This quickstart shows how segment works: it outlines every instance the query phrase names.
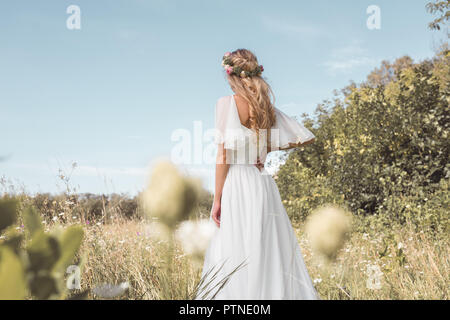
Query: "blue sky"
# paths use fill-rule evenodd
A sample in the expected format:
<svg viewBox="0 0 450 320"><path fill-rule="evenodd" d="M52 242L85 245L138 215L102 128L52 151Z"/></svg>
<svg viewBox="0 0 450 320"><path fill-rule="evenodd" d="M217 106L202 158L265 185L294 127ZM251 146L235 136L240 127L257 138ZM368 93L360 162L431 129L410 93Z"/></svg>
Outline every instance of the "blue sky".
<svg viewBox="0 0 450 320"><path fill-rule="evenodd" d="M136 193L144 186L148 165L157 158L169 157L174 144L170 137L176 129L193 130L193 121L201 121L204 129L213 127L215 103L218 97L231 94L220 65L223 52L243 47L255 52L275 93L277 107L294 116L313 112L316 105L353 80L359 82L384 59L391 60L406 54L418 61L430 57L443 35L428 30L427 25L433 18L425 10L426 1L417 0L267 1L229 1L119 0L25 1L17 0L0 3L0 156L8 156L0 165L0 174L17 185L23 184L29 192L57 192L62 190L57 177L59 168L69 171L72 162L77 162L78 167L73 173L71 182L81 192L107 193L112 192ZM185 170L202 177L208 189L213 186L213 165L189 165ZM81 8L81 30L70 30L66 27L67 7L73 4ZM368 5L378 5L381 10L381 30L369 30L366 25Z"/></svg>

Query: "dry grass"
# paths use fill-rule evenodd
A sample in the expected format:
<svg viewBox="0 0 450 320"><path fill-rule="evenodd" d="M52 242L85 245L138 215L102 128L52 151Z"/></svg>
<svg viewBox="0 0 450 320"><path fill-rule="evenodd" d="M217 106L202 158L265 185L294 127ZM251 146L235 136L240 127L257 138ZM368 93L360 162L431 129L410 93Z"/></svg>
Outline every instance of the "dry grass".
<svg viewBox="0 0 450 320"><path fill-rule="evenodd" d="M165 266L168 247L167 243L161 240L157 240L150 236L146 223L142 221L118 220L114 224L86 226L85 231L85 239L81 250L82 254L82 276L81 283L82 289L91 289L102 283L116 284L128 280L131 290L121 299L159 299L163 298L172 299L187 299L194 289L196 284L200 277L200 270L193 265L189 261L182 253L179 248L176 248L171 275L167 274ZM169 283L173 283L167 297L163 297L163 287Z"/></svg>
<svg viewBox="0 0 450 320"><path fill-rule="evenodd" d="M363 228L367 233L353 232L334 262L327 263L312 252L309 241L305 238L302 225L295 228L308 270L322 299L450 299L450 277L449 238L447 233L439 235L418 230L410 226L379 227L369 223L370 227ZM80 251L82 277L81 282L82 289L92 289L101 284L116 284L128 280L131 289L120 299L189 299L200 278L200 269L186 258L179 248L175 248L175 254L170 274L167 273L167 261L168 243L151 237L146 222L137 219L131 220L120 218L120 212L100 221L109 221L107 223L90 221L88 225L81 217L71 220L76 211L76 207L64 207L67 203L62 197L61 208L66 214L62 217L55 212L42 212L48 229L55 223L62 223L66 225L84 223L85 237ZM367 285L371 266L377 266L382 273L380 280L380 289L370 289ZM25 206L32 200L25 192L16 192ZM97 298L91 293L89 298Z"/></svg>
<svg viewBox="0 0 450 320"><path fill-rule="evenodd" d="M328 263L314 255L300 227L296 230L308 269L318 291L323 299L449 299L450 267L448 241L444 240L437 241L423 232L416 233L405 227L394 232L394 237L387 237L381 233L371 235L358 233L353 233L337 257L336 261ZM86 237L83 245L84 263L82 270L82 288L92 288L101 283L118 283L124 281L129 281L131 289L127 296L121 297L128 299L162 299L162 286L167 285L169 280L162 267L165 262L164 258L167 248L166 243L152 239L146 230L146 224L141 221L118 221L108 225L95 225L86 227ZM173 272L175 279L171 281L171 299L183 299L189 296L200 276L199 270L177 248ZM377 265L382 272L380 289L369 289L366 284L369 276L367 267ZM404 248L398 249L400 242Z"/></svg>
<svg viewBox="0 0 450 320"><path fill-rule="evenodd" d="M371 234L353 233L334 262L328 263L313 254L307 240L300 236L300 229L296 229L311 277L316 280L315 286L323 299L398 299L402 300L425 299L449 299L450 277L449 271L450 267L448 238L438 240L422 232L413 232L412 228L404 227L392 231L393 236L386 237L382 232ZM371 266L377 266L381 272L379 289L371 289L367 287L367 282L371 276L370 271Z"/></svg>

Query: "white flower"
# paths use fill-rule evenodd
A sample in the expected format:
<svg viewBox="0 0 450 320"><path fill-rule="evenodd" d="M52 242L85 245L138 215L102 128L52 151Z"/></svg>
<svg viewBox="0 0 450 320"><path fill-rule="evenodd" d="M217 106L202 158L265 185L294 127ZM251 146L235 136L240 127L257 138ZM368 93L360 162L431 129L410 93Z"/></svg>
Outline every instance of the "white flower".
<svg viewBox="0 0 450 320"><path fill-rule="evenodd" d="M321 283L322 281L322 279L321 278L317 278L313 280L314 284Z"/></svg>
<svg viewBox="0 0 450 320"><path fill-rule="evenodd" d="M56 217L55 215L52 219L53 221L57 221L58 219L57 215Z"/></svg>
<svg viewBox="0 0 450 320"><path fill-rule="evenodd" d="M398 251L399 250L403 248L404 248L404 246L402 242L399 242L397 246Z"/></svg>
<svg viewBox="0 0 450 320"><path fill-rule="evenodd" d="M204 254L207 249L210 240L214 233L216 229L212 222L205 219L203 219L195 222L193 221L186 221L182 223L176 232L176 236L177 240L181 243L183 250L185 254L190 256L195 259L201 260L203 258Z"/></svg>

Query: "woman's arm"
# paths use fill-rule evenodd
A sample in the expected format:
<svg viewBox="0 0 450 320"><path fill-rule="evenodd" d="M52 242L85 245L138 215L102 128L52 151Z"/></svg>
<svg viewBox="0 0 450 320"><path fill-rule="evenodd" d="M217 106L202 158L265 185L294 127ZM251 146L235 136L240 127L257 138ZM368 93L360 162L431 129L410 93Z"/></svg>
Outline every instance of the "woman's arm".
<svg viewBox="0 0 450 320"><path fill-rule="evenodd" d="M314 141L315 143L315 138L314 138L310 140L309 140L304 143L293 144L291 143L290 142L289 147L283 148L278 149L280 150L288 150L293 148L302 147L313 143Z"/></svg>
<svg viewBox="0 0 450 320"><path fill-rule="evenodd" d="M223 188L225 181L229 168L229 164L226 163L226 153L224 148L224 144L219 144L216 162L215 183L215 189L214 202L212 214L212 217L219 228L220 226L221 204L221 200Z"/></svg>

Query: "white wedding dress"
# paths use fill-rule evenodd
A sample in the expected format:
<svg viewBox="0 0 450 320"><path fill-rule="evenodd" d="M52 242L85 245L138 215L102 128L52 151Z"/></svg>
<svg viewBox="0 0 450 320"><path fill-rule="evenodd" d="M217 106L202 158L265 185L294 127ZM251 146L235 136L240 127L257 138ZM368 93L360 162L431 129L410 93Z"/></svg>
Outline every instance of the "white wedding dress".
<svg viewBox="0 0 450 320"><path fill-rule="evenodd" d="M273 147L286 148L291 143L305 142L315 138L313 134L298 122L276 109L276 123L270 131L270 139L265 136L258 139L256 133L241 124L235 101L233 96L227 96L219 99L216 105L216 144L224 143L230 167L223 188L221 203L221 226L215 232L205 256L202 276L206 278L196 299L318 299L318 296L307 271L297 239L280 197L276 182L265 170L261 171L254 165L258 156L264 162L266 155L266 141L270 142ZM240 265L239 269L230 276L228 281L215 296L220 281ZM259 147L260 152L254 152Z"/></svg>

